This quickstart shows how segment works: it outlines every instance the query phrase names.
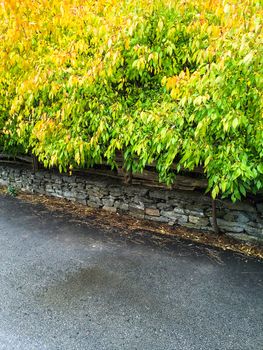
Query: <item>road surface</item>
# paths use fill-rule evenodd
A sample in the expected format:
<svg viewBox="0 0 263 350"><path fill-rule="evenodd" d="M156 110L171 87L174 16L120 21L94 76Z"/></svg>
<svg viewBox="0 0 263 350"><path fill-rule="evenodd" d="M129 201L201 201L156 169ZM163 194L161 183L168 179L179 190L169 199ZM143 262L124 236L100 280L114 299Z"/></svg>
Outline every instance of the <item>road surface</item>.
<svg viewBox="0 0 263 350"><path fill-rule="evenodd" d="M97 350L127 350L263 350L263 263L237 255L194 245L176 239L173 246L153 246L149 238L139 244L115 231L114 236L92 225L77 224L71 216L52 212L43 206L27 203L15 198L0 196L0 350Z"/></svg>

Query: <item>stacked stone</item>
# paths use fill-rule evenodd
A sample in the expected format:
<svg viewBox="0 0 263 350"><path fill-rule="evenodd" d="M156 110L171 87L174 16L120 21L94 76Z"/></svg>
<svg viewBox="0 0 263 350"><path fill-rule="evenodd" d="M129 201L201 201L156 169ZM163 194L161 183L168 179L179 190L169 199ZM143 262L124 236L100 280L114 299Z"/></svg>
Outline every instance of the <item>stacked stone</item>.
<svg viewBox="0 0 263 350"><path fill-rule="evenodd" d="M166 223L172 226L179 225L200 230L212 231L212 221L211 198L200 192L184 191L164 189L158 189L132 185L124 185L121 181L100 176L89 175L83 176L70 176L52 171L42 170L33 175L31 170L22 167L0 166L0 185L12 186L23 191L29 191L67 199L73 201L95 208L100 208L112 212L124 212L136 218L149 220ZM229 201L226 200L222 201L218 201L218 208L217 213L219 226L222 231L237 238L245 240L263 240L263 202L261 201L254 205L246 201L239 202L234 204Z"/></svg>

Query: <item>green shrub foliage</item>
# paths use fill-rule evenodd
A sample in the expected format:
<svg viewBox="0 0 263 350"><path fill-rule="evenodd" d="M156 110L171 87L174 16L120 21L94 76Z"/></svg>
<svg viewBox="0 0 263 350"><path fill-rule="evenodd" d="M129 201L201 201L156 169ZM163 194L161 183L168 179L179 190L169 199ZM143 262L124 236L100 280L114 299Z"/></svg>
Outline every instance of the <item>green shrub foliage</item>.
<svg viewBox="0 0 263 350"><path fill-rule="evenodd" d="M57 166L62 172L76 167L90 167L103 161L114 167L116 151L123 152L126 170L142 171L146 165L155 162L161 180L171 184L175 176L171 166L176 162L178 171L183 168L191 171L197 166L202 166L208 179L208 188L214 199L218 196L230 196L233 201L250 192L259 192L263 186L263 128L262 105L262 24L263 12L259 1L239 0L220 1L200 0L157 1L127 0L29 0L20 1L10 0L1 2L0 13L0 147L3 152L35 154L46 167Z"/></svg>

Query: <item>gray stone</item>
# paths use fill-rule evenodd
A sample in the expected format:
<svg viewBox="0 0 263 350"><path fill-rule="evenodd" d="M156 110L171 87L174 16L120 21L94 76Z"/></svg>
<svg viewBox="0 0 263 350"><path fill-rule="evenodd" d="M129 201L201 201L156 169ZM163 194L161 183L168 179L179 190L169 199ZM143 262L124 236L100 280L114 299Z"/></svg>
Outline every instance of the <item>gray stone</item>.
<svg viewBox="0 0 263 350"><path fill-rule="evenodd" d="M129 212L132 213L141 214L139 215L143 214L144 216L144 206L140 204L131 203L130 205L129 203Z"/></svg>
<svg viewBox="0 0 263 350"><path fill-rule="evenodd" d="M178 219L178 214L177 214L173 211L168 211L162 210L161 213L162 216L172 219Z"/></svg>
<svg viewBox="0 0 263 350"><path fill-rule="evenodd" d="M227 231L226 235L241 241L245 242L249 242L253 244L263 243L263 237L257 237L253 236L243 233L228 233Z"/></svg>
<svg viewBox="0 0 263 350"><path fill-rule="evenodd" d="M54 192L53 194L52 192L52 196L59 198L64 198L62 194L59 194ZM72 198L68 198L70 200L74 200Z"/></svg>
<svg viewBox="0 0 263 350"><path fill-rule="evenodd" d="M164 209L168 209L172 210L172 209L171 205L170 205L166 203L158 202L156 205L157 208L163 210Z"/></svg>
<svg viewBox="0 0 263 350"><path fill-rule="evenodd" d="M102 203L100 199L101 198L97 198L99 197L93 195L89 195L89 201L96 203L100 205L102 205Z"/></svg>
<svg viewBox="0 0 263 350"><path fill-rule="evenodd" d="M34 174L32 172L31 177L32 178L40 178L40 179L44 177L45 176L45 172L39 171Z"/></svg>
<svg viewBox="0 0 263 350"><path fill-rule="evenodd" d="M169 220L168 223L169 226L174 226L176 223L177 222L173 220Z"/></svg>
<svg viewBox="0 0 263 350"><path fill-rule="evenodd" d="M107 197L109 198L103 198L102 201L103 205L107 207L113 207L114 205L115 199L111 197Z"/></svg>
<svg viewBox="0 0 263 350"><path fill-rule="evenodd" d="M177 201L179 200L180 201L183 199L184 200L188 198L189 198L189 192L186 192L178 190L167 190L169 198L174 200Z"/></svg>
<svg viewBox="0 0 263 350"><path fill-rule="evenodd" d="M260 221L253 221L253 222L251 221L247 223L247 225L252 227L261 228L263 232L263 221L259 222Z"/></svg>
<svg viewBox="0 0 263 350"><path fill-rule="evenodd" d="M181 214L185 214L185 209L176 207L172 210L176 213Z"/></svg>
<svg viewBox="0 0 263 350"><path fill-rule="evenodd" d="M96 187L92 186L93 187L87 186L85 186L85 187L87 191L87 192L92 193L100 198L105 197L109 195L109 191L105 188L100 187Z"/></svg>
<svg viewBox="0 0 263 350"><path fill-rule="evenodd" d="M151 220L152 221L159 222L168 223L169 219L167 217L159 216L160 217L155 216L151 216L145 215L145 219Z"/></svg>
<svg viewBox="0 0 263 350"><path fill-rule="evenodd" d="M53 189L52 185L48 184L47 186L46 184L46 191L49 191L47 192L52 191L53 191Z"/></svg>
<svg viewBox="0 0 263 350"><path fill-rule="evenodd" d="M207 231L214 232L214 231L213 227L209 225L210 226L202 226L201 225L200 230L205 231Z"/></svg>
<svg viewBox="0 0 263 350"><path fill-rule="evenodd" d="M161 190L150 190L149 193L149 197L152 198L167 200L168 199L168 195L167 191Z"/></svg>
<svg viewBox="0 0 263 350"><path fill-rule="evenodd" d="M78 197L77 202L84 205L87 205L87 200L85 199L79 199Z"/></svg>
<svg viewBox="0 0 263 350"><path fill-rule="evenodd" d="M101 208L104 210L105 210L109 212L116 213L117 209L116 207L110 207L105 205Z"/></svg>
<svg viewBox="0 0 263 350"><path fill-rule="evenodd" d="M118 201L117 200L114 204L115 207L119 209L124 211L128 211L129 207L130 206L126 203Z"/></svg>
<svg viewBox="0 0 263 350"><path fill-rule="evenodd" d="M79 199L87 199L88 197L86 193L81 192L77 192L75 195L76 198Z"/></svg>
<svg viewBox="0 0 263 350"><path fill-rule="evenodd" d="M204 210L199 209L201 210L192 210L186 209L185 212L185 214L193 216L202 217L206 216L205 215L203 211Z"/></svg>
<svg viewBox="0 0 263 350"><path fill-rule="evenodd" d="M123 192L133 196L136 195L143 196L143 197L147 195L149 191L149 189L140 186L132 185L126 185L128 186L123 186L122 189Z"/></svg>
<svg viewBox="0 0 263 350"><path fill-rule="evenodd" d="M81 177L78 177L77 175L75 182L77 183L81 183L85 182L85 179Z"/></svg>
<svg viewBox="0 0 263 350"><path fill-rule="evenodd" d="M188 222L188 216L184 215L181 215L181 216L177 222L178 224L184 226L184 224Z"/></svg>
<svg viewBox="0 0 263 350"><path fill-rule="evenodd" d="M256 206L257 211L263 216L263 202L259 203L257 203Z"/></svg>
<svg viewBox="0 0 263 350"><path fill-rule="evenodd" d="M176 207L180 208L184 206L185 203L186 205L186 202L184 201L180 201L174 200L168 199L170 200L165 200L165 203L172 207Z"/></svg>
<svg viewBox="0 0 263 350"><path fill-rule="evenodd" d="M76 183L76 176L67 176L65 175L62 177L63 181L64 181L68 183Z"/></svg>
<svg viewBox="0 0 263 350"><path fill-rule="evenodd" d="M137 194L133 196L131 200L132 202L140 205L145 205L145 201L144 203L145 198L142 197L137 195Z"/></svg>
<svg viewBox="0 0 263 350"><path fill-rule="evenodd" d="M67 198L72 197L72 192L70 191L63 191L63 196Z"/></svg>
<svg viewBox="0 0 263 350"><path fill-rule="evenodd" d="M158 209L152 208L146 208L145 210L145 214L149 216L156 216L154 217L158 216L156 217L160 216L160 211Z"/></svg>
<svg viewBox="0 0 263 350"><path fill-rule="evenodd" d="M41 194L45 194L46 192L44 188L39 188L38 187L37 192Z"/></svg>
<svg viewBox="0 0 263 350"><path fill-rule="evenodd" d="M110 186L109 189L110 194L114 196L114 197L118 197L122 195L122 192L120 187L116 186Z"/></svg>
<svg viewBox="0 0 263 350"><path fill-rule="evenodd" d="M187 222L183 224L185 225L184 226L188 228L197 229L201 229L201 226L193 223Z"/></svg>
<svg viewBox="0 0 263 350"><path fill-rule="evenodd" d="M181 222L186 222L188 221L188 217L186 215L182 214L175 213L174 211L166 211L162 210L161 213L162 216L167 217L172 220L177 221L181 220Z"/></svg>
<svg viewBox="0 0 263 350"><path fill-rule="evenodd" d="M100 208L101 206L101 204L97 202L94 202L90 200L87 201L87 206L94 208Z"/></svg>
<svg viewBox="0 0 263 350"><path fill-rule="evenodd" d="M62 184L63 180L62 178L56 178L54 181L55 184Z"/></svg>
<svg viewBox="0 0 263 350"><path fill-rule="evenodd" d="M144 213L141 213L133 211L129 211L129 215L131 215L133 217L140 219L144 219L145 217Z"/></svg>
<svg viewBox="0 0 263 350"><path fill-rule="evenodd" d="M101 191L94 189L93 190L89 190L87 191L90 197L99 199L103 198L103 193Z"/></svg>
<svg viewBox="0 0 263 350"><path fill-rule="evenodd" d="M202 226L207 226L209 223L209 219L207 218L200 217L189 215L189 222L193 224L195 224L201 227Z"/></svg>
<svg viewBox="0 0 263 350"><path fill-rule="evenodd" d="M250 220L249 219L244 213L236 211L232 211L234 212L229 212L225 215L224 216L224 220L227 221L232 221L238 223L246 223Z"/></svg>
<svg viewBox="0 0 263 350"><path fill-rule="evenodd" d="M99 177L93 176L70 176L66 174L61 175L56 172L41 170L35 174L29 169L6 166L0 166L0 185L5 186L11 185L23 191L36 192L50 195L78 202L96 208L102 207L106 210L113 212L118 210L129 211L130 215L141 219L145 218L149 220L160 222L165 222L171 225L178 224L184 226L208 231L212 230L211 219L211 199L197 192L193 192L178 190L150 189L134 185L124 185L120 182ZM257 239L261 239L263 235L263 205L262 200L255 205L247 201L238 202L234 204L226 200L221 201L217 201L217 215L219 227L229 235L244 235L244 239L248 236Z"/></svg>
<svg viewBox="0 0 263 350"><path fill-rule="evenodd" d="M259 227L252 227L248 225L247 225L245 229L245 230L249 235L253 235L257 237L259 237L263 239L263 229Z"/></svg>
<svg viewBox="0 0 263 350"><path fill-rule="evenodd" d="M227 200L223 202L223 207L227 208L231 210L235 210L249 212L256 212L256 207L251 204L247 202L246 201L233 203Z"/></svg>
<svg viewBox="0 0 263 350"><path fill-rule="evenodd" d="M8 180L6 180L0 179L0 185L5 187L6 186L10 185L9 184Z"/></svg>
<svg viewBox="0 0 263 350"><path fill-rule="evenodd" d="M229 231L239 233L244 232L244 227L241 225L236 224L238 223L226 221L222 219L217 219L217 221L219 228L224 229L222 230Z"/></svg>
<svg viewBox="0 0 263 350"><path fill-rule="evenodd" d="M85 190L86 188L86 187L85 183L80 183L77 185L77 189L81 190Z"/></svg>

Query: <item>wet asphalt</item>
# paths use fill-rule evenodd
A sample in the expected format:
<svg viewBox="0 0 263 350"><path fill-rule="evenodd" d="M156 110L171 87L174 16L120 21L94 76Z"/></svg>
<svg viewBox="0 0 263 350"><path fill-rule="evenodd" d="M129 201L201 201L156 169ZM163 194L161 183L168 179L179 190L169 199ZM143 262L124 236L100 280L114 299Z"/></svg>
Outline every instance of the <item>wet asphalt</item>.
<svg viewBox="0 0 263 350"><path fill-rule="evenodd" d="M148 350L263 350L263 263L257 260L196 245L176 239L173 245L152 245L149 237L139 243L117 232L103 231L94 225L77 224L69 215L52 212L44 206L26 203L18 199L0 195L0 350L97 350L131 349Z"/></svg>

